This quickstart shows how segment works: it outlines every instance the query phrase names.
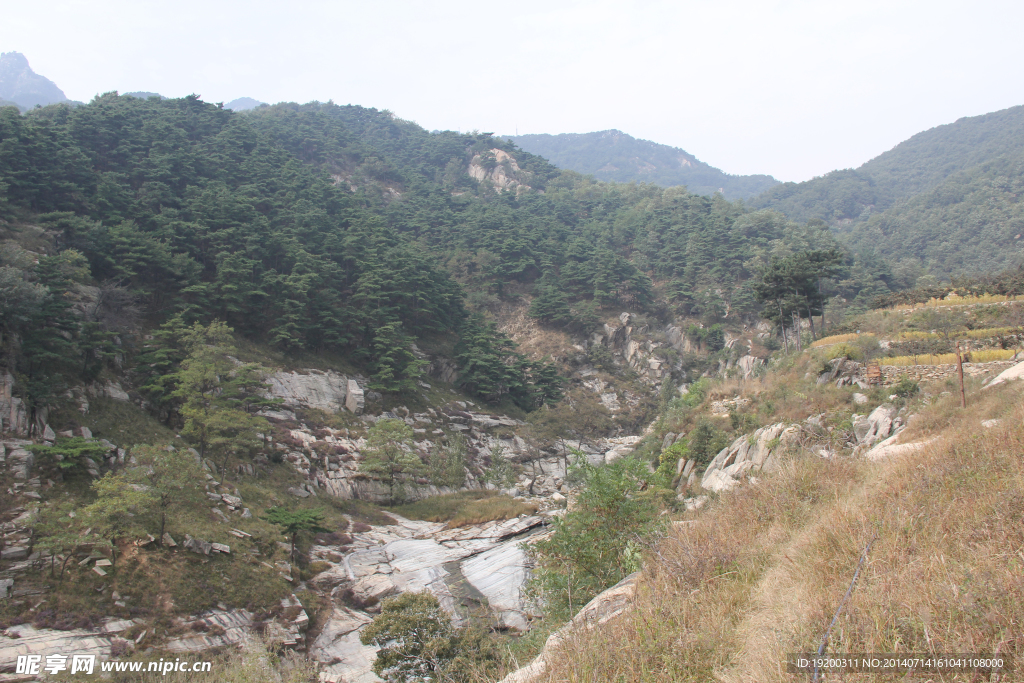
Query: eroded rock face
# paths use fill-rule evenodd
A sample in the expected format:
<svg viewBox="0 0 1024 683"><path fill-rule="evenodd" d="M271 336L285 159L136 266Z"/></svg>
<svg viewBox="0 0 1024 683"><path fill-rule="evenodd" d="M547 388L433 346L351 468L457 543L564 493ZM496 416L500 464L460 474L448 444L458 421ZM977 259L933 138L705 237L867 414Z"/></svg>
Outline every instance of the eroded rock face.
<svg viewBox="0 0 1024 683"><path fill-rule="evenodd" d="M500 683L530 683L541 680L547 669L546 657L564 641L576 629L590 629L608 622L626 612L631 606L640 574L635 573L628 576L617 584L599 594L578 612L570 622L556 631L548 638L540 655L528 665L507 675Z"/></svg>
<svg viewBox="0 0 1024 683"><path fill-rule="evenodd" d="M741 357L737 360L736 365L740 370L744 379L748 379L753 376L757 369L764 365L764 361L760 358L748 354Z"/></svg>
<svg viewBox="0 0 1024 683"><path fill-rule="evenodd" d="M371 645L362 645L358 632L372 621L372 617L366 613L352 610L345 607L335 607L321 632L310 648L309 654L315 660L322 663L323 672L321 680L327 683L375 683L381 680L372 672L372 666L375 660L377 648Z"/></svg>
<svg viewBox="0 0 1024 683"><path fill-rule="evenodd" d="M37 629L27 623L6 628L6 635L0 635L0 671L15 671L18 655L43 655L45 663L45 655L58 653L94 655L100 660L106 660L110 656L112 640L119 634L135 625L135 621L110 619L97 630L74 629L65 631L50 629Z"/></svg>
<svg viewBox="0 0 1024 683"><path fill-rule="evenodd" d="M903 418L899 416L896 408L888 404L884 404L877 407L867 416L855 414L852 419L854 435L857 441L859 452L869 449L875 444L897 434L904 425Z"/></svg>
<svg viewBox="0 0 1024 683"><path fill-rule="evenodd" d="M292 408L314 408L333 413L339 412L345 406L348 398L350 382L356 381L333 371L308 370L302 373L296 372L279 372L268 377L269 391L270 396L283 399L283 405Z"/></svg>
<svg viewBox="0 0 1024 683"><path fill-rule="evenodd" d="M357 381L353 379L349 379L347 385L347 392L345 404L346 408L352 413L357 415L361 414L364 408L365 404L364 392L359 386Z"/></svg>
<svg viewBox="0 0 1024 683"><path fill-rule="evenodd" d="M1024 360L1003 371L998 375L987 382L984 388L1000 385L1009 381L1014 381L1024 376Z"/></svg>
<svg viewBox="0 0 1024 683"><path fill-rule="evenodd" d="M741 436L721 451L708 466L701 479L701 485L704 489L717 492L729 490L738 484L741 479L748 474L762 471L769 471L776 465L776 453L794 443L799 434L799 427L783 423L778 423L757 430L751 434Z"/></svg>
<svg viewBox="0 0 1024 683"><path fill-rule="evenodd" d="M29 418L24 402L13 394L15 379L10 373L4 373L0 378L0 433L7 433L17 436L27 436L29 429Z"/></svg>
<svg viewBox="0 0 1024 683"><path fill-rule="evenodd" d="M487 180L492 183L499 192L524 187L517 178L521 172L515 159L504 151L495 147L485 155L474 155L468 169L468 175L479 181ZM491 160L495 164L489 168Z"/></svg>
<svg viewBox="0 0 1024 683"><path fill-rule="evenodd" d="M373 527L368 531L353 533L349 551L337 562L336 548L315 545L310 554L331 567L310 580L319 590L330 590L335 605L329 620L309 651L313 658L325 664L327 681L377 681L371 670L376 648L360 644L359 631L372 620L372 613L379 611L379 600L399 593L429 591L458 625L465 624L472 615L500 627L525 630L537 611L521 593L529 572L528 556L520 544L533 542L545 535L550 516L536 515L452 529L438 523L414 521L395 516L397 525ZM366 606L365 611L343 601L353 601Z"/></svg>

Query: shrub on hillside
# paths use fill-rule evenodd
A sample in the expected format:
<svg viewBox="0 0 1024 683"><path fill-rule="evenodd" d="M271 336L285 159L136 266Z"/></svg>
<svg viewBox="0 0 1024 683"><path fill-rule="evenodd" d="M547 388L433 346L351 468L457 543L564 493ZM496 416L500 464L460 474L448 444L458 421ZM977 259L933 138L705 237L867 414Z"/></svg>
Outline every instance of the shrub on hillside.
<svg viewBox="0 0 1024 683"><path fill-rule="evenodd" d="M499 657L493 642L476 628L455 628L449 615L440 607L437 598L428 593L407 593L384 601L380 614L360 634L361 643L368 645L374 643L381 647L373 665L373 671L385 680L403 683L426 681L443 681L455 683L474 680L476 674L498 663Z"/></svg>
<svg viewBox="0 0 1024 683"><path fill-rule="evenodd" d="M640 568L640 552L647 538L659 528L658 505L649 488L653 477L646 463L632 456L601 467L592 466L579 454L574 468L583 483L576 507L553 521L554 530L551 536L527 549L537 565L529 588L545 603L548 614L556 618L567 618L599 593Z"/></svg>

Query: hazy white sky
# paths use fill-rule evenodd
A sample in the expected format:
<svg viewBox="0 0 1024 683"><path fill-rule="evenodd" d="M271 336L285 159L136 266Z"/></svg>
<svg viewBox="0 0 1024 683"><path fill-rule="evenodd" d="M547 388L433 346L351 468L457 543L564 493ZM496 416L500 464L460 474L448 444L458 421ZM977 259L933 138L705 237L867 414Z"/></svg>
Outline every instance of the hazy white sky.
<svg viewBox="0 0 1024 683"><path fill-rule="evenodd" d="M326 100L388 109L427 128L529 133L584 132L617 128L634 136L680 147L730 174L769 173L782 180L804 180L836 168L855 167L917 132L961 118L1024 103L1024 2L996 0L978 2L874 0L695 0L622 2L557 0L352 2L348 1L37 0L5 4L0 21L0 51L23 51L36 71L55 81L70 98L87 101L100 92L146 90L174 97L196 92L208 101L228 101L244 95L268 102Z"/></svg>

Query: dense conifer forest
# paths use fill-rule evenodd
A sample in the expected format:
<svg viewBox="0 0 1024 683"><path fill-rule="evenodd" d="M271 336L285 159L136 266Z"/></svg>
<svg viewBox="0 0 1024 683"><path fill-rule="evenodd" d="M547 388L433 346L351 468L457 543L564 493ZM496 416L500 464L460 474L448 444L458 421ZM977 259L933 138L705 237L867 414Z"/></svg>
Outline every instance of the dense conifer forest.
<svg viewBox="0 0 1024 683"><path fill-rule="evenodd" d="M41 364L70 373L113 354L112 341L123 326L224 321L241 335L286 350L345 353L373 373L381 390L399 390L417 376L420 364L407 349L413 340L452 339L466 389L490 401L507 394L526 411L558 396L553 368L544 360L526 360L488 321L488 310L505 300L532 300L532 314L548 324L585 332L596 325L603 307L719 318L754 314L760 309L752 287L768 260L808 249L842 249L822 222L799 226L773 211L750 211L741 204L656 185L603 183L563 170L490 134L431 133L386 111L330 103L280 104L238 114L193 96L178 99L140 98L109 93L84 106L50 105L22 115L15 108L0 109L0 206L8 238L32 224L55 239L36 254L7 247L4 267L10 291L36 293L15 297L3 312L7 364L30 378ZM877 295L902 285L884 262L867 248L857 253L844 251L845 268L826 284L828 295L867 305ZM72 330L69 295L79 285L100 286L107 293L91 327ZM32 402L41 406L61 383L45 381Z"/></svg>

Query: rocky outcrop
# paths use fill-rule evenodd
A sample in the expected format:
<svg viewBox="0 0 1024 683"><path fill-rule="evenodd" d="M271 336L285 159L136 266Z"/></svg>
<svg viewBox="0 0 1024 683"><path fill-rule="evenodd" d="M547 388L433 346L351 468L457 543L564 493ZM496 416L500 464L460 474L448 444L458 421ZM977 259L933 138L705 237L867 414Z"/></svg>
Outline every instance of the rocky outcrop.
<svg viewBox="0 0 1024 683"><path fill-rule="evenodd" d="M321 663L322 671L320 680L326 683L376 683L381 680L372 672L372 666L375 660L377 648L371 645L363 645L360 640L359 631L372 621L372 617L366 613L343 607L335 606L318 636L311 646L309 653L312 659Z"/></svg>
<svg viewBox="0 0 1024 683"><path fill-rule="evenodd" d="M313 408L332 413L339 412L344 407L357 414L362 411L363 396L357 381L333 371L306 370L302 372L278 372L268 377L267 382L269 386L268 396L282 399L283 405L289 408Z"/></svg>
<svg viewBox="0 0 1024 683"><path fill-rule="evenodd" d="M512 495L546 496L556 492L567 493L566 472L576 448L580 449L593 465L615 461L633 451L641 437L631 436L592 440L588 442L560 442L538 449L510 432L526 424L506 416L477 412L475 405L467 402L454 402L437 410L430 408L424 413L413 413L403 408L377 416L367 415L362 417L368 423L382 418L401 419L411 426L416 436L415 451L425 462L440 447L446 432L458 431L466 438L470 457L466 473L466 488L485 488L479 477L482 468L497 454L521 465L519 478L509 490ZM316 432L302 425L287 432L290 438L273 443L275 449L308 481L301 487L293 487L295 496L306 497L322 492L339 498L384 501L391 493L383 486L360 470L367 442L362 438L353 438L347 430L324 428ZM450 492L421 481L408 483L405 494L413 499ZM273 421L296 418L281 411L266 411L265 415Z"/></svg>
<svg viewBox="0 0 1024 683"><path fill-rule="evenodd" d="M355 379L349 379L347 385L347 392L345 406L352 413L358 415L362 413L365 405L364 393Z"/></svg>
<svg viewBox="0 0 1024 683"><path fill-rule="evenodd" d="M988 388L1019 379L1024 377L1024 362L1020 362L1004 370L985 384L984 388Z"/></svg>
<svg viewBox="0 0 1024 683"><path fill-rule="evenodd" d="M818 376L816 383L820 385L833 382L838 387L856 384L862 388L867 388L867 384L863 376L863 367L860 363L848 360L843 356L829 361L830 369Z"/></svg>
<svg viewBox="0 0 1024 683"><path fill-rule="evenodd" d="M500 149L494 148L485 153L475 155L471 161L467 173L473 178L479 181L489 181L498 191L528 189L528 187L520 183L521 171L514 157Z"/></svg>
<svg viewBox="0 0 1024 683"><path fill-rule="evenodd" d="M522 544L536 541L547 533L548 515L536 515L452 529L438 523L414 521L395 516L396 524L354 533L346 554L339 559L336 546L313 546L311 556L331 566L309 582L334 598L334 608L326 624L310 649L310 655L324 666L326 681L377 681L371 671L376 648L360 644L359 631L373 619L371 615L379 610L379 600L401 593L427 591L434 595L456 624L464 624L472 616L481 617L496 627L525 631L537 612L522 592L530 567ZM344 598L366 607L359 609L343 602Z"/></svg>
<svg viewBox="0 0 1024 683"><path fill-rule="evenodd" d="M58 653L93 655L99 660L105 660L110 657L112 645L119 635L136 624L133 620L110 619L96 630L82 629L63 630L45 629L38 629L29 624L10 626L4 632L0 630L0 671L15 671L18 655L42 655L45 664L45 656Z"/></svg>
<svg viewBox="0 0 1024 683"><path fill-rule="evenodd" d="M903 417L894 405L884 404L877 407L867 416L856 414L852 415L853 432L856 443L854 455L864 454L868 451L877 443L898 435L906 425Z"/></svg>
<svg viewBox="0 0 1024 683"><path fill-rule="evenodd" d="M237 645L248 639L256 623L255 615L244 609L229 610L218 608L179 621L179 625L196 634L170 640L161 648L175 654L197 653L230 645ZM293 594L281 600L281 615L261 624L262 637L269 644L295 646L303 642L305 631L309 623L309 617L298 598Z"/></svg>
<svg viewBox="0 0 1024 683"><path fill-rule="evenodd" d="M0 376L0 433L7 433L16 436L27 436L29 431L29 419L26 407L23 400L13 395L15 381L13 376L6 372Z"/></svg>
<svg viewBox="0 0 1024 683"><path fill-rule="evenodd" d="M87 393L94 397L100 397L105 396L117 400L126 402L130 400L129 394L124 390L119 382L108 380L102 383L97 382L90 385L86 388Z"/></svg>
<svg viewBox="0 0 1024 683"><path fill-rule="evenodd" d="M701 479L702 488L716 492L727 491L738 485L741 479L749 474L762 471L770 471L777 463L778 453L795 444L799 434L799 427L783 423L777 423L738 438L729 446L720 451L706 469Z"/></svg>
<svg viewBox="0 0 1024 683"><path fill-rule="evenodd" d="M593 333L587 343L591 345L602 345L611 350L614 356L634 370L642 380L651 385L657 385L670 375L673 369L681 370L682 366L678 362L674 369L666 358L672 357L663 350L669 348L681 354L691 354L705 351L701 343L691 340L679 325L668 325L655 333L646 325L637 325L629 312L622 312L616 322L605 323L601 329ZM746 354L740 357L720 361L720 372L735 371L728 374L738 374L748 380L765 362L760 358ZM732 348L741 338L725 334L726 348Z"/></svg>
<svg viewBox="0 0 1024 683"><path fill-rule="evenodd" d="M935 441L934 438L919 442L900 444L895 443L899 435L897 434L879 443L865 453L865 457L870 460L880 460L895 456L904 455L916 452L924 448Z"/></svg>
<svg viewBox="0 0 1024 683"><path fill-rule="evenodd" d="M456 364L452 360L440 356L432 358L427 369L428 376L435 378L450 384L455 384L459 377Z"/></svg>
<svg viewBox="0 0 1024 683"><path fill-rule="evenodd" d="M540 655L528 665L507 675L499 683L530 683L541 680L548 668L546 659L550 656L551 652L559 647L573 631L581 629L591 629L606 623L627 611L631 606L639 578L639 573L634 573L600 594L592 600L567 624L549 636Z"/></svg>
<svg viewBox="0 0 1024 683"><path fill-rule="evenodd" d="M758 369L764 366L764 361L760 358L748 354L741 357L737 360L735 366L740 370L743 379L748 379L754 375Z"/></svg>
<svg viewBox="0 0 1024 683"><path fill-rule="evenodd" d="M630 313L624 312L619 315L617 323L605 323L602 329L592 334L588 344L606 346L618 358L638 373L643 380L650 384L657 384L671 372L671 368L666 361L655 354L655 350L664 345L646 338L649 328L645 325L634 325Z"/></svg>

